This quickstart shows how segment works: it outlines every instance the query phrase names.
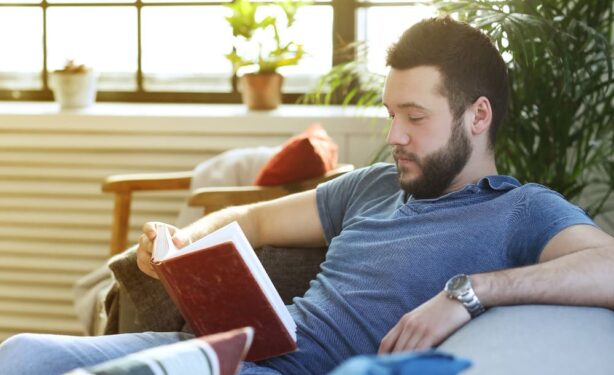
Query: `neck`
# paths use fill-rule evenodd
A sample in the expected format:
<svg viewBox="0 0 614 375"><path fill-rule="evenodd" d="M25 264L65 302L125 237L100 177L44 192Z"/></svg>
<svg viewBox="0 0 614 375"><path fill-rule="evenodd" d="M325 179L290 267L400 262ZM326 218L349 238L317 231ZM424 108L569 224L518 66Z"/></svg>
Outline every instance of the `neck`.
<svg viewBox="0 0 614 375"><path fill-rule="evenodd" d="M490 153L486 156L476 157L475 152L470 158L466 165L456 178L453 181L449 187L445 192L446 193L462 189L465 186L469 184L474 184L486 176L497 175L498 173L495 163L494 156Z"/></svg>

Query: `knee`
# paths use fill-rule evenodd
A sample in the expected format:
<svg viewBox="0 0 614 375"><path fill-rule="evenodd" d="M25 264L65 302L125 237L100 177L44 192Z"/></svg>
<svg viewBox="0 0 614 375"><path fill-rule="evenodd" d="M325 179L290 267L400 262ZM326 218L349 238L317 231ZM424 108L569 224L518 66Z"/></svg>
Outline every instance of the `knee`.
<svg viewBox="0 0 614 375"><path fill-rule="evenodd" d="M0 346L0 362L2 370L0 372L2 375L45 374L49 374L52 367L47 359L47 357L51 351L53 344L48 338L50 335L30 333L22 333L11 337L5 341Z"/></svg>
<svg viewBox="0 0 614 375"><path fill-rule="evenodd" d="M29 334L19 334L11 337L0 344L0 362L2 365L2 375L7 371L11 374L18 369L23 367L25 364L30 363L44 351L44 340L38 334Z"/></svg>
<svg viewBox="0 0 614 375"><path fill-rule="evenodd" d="M35 352L39 351L43 341L40 337L42 335L27 333L21 333L13 336L3 342L0 346L0 357L2 357L2 364L6 358L7 360L15 356L27 355L30 352Z"/></svg>

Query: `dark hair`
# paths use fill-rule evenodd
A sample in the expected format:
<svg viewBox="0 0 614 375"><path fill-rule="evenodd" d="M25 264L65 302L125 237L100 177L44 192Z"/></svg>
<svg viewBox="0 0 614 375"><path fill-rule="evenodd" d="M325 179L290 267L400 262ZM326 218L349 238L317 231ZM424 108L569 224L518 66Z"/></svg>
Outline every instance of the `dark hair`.
<svg viewBox="0 0 614 375"><path fill-rule="evenodd" d="M501 55L485 34L466 24L447 17L443 18L433 18L421 21L405 31L397 43L388 50L387 65L400 71L420 66L432 66L438 69L443 79L442 93L448 100L454 119L458 120L469 106L481 96L487 97L491 104L493 113L489 135L490 147L494 149L497 131L506 113L508 102L508 83L506 66Z"/></svg>

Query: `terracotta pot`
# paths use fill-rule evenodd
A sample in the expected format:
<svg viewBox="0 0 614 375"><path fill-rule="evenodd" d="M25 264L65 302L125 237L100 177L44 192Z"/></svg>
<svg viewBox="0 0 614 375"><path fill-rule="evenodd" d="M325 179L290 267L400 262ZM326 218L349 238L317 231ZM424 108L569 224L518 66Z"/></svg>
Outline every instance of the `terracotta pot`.
<svg viewBox="0 0 614 375"><path fill-rule="evenodd" d="M240 76L240 87L243 103L247 105L250 110L271 110L277 108L281 102L281 88L283 81L283 77L277 73L267 73L265 74L251 73Z"/></svg>

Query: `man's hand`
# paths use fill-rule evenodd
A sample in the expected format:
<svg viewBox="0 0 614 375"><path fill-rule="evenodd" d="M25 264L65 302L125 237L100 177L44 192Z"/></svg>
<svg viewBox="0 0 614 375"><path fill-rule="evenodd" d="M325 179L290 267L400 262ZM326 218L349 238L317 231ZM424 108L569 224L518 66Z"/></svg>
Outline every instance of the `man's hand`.
<svg viewBox="0 0 614 375"><path fill-rule="evenodd" d="M139 237L136 258L137 256L137 264L140 270L151 277L158 279L157 275L151 264L152 253L153 247L153 243L156 237L156 226L167 226L172 237L173 242L178 249L186 246L193 241L187 232L179 229L171 225L158 222L147 222L142 229L143 234Z"/></svg>
<svg viewBox="0 0 614 375"><path fill-rule="evenodd" d="M404 315L396 325L392 328L382 340L378 352L379 354L386 353L408 351L430 348L440 343L465 324L470 320L470 315L463 305L459 301L453 300L448 298L445 292L442 291L434 297L421 305L412 311Z"/></svg>

